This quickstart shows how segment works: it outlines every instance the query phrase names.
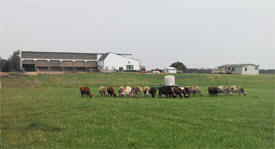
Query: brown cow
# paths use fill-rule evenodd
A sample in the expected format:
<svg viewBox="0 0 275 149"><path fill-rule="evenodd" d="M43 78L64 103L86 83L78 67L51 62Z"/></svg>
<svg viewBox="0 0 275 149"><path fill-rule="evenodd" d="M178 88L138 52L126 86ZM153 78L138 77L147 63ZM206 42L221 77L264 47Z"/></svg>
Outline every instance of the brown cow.
<svg viewBox="0 0 275 149"><path fill-rule="evenodd" d="M106 89L104 86L100 86L98 89L100 95L103 96L108 96Z"/></svg>
<svg viewBox="0 0 275 149"><path fill-rule="evenodd" d="M172 87L171 90L172 88L173 95L172 95L175 99L177 96L181 96L179 97L183 98L185 93L183 89L182 91L182 88L178 87Z"/></svg>
<svg viewBox="0 0 275 149"><path fill-rule="evenodd" d="M80 87L80 92L83 99L83 94L85 97L89 97L92 98L93 95L91 93L89 88L84 86L85 87Z"/></svg>
<svg viewBox="0 0 275 149"><path fill-rule="evenodd" d="M147 97L149 96L150 87L146 86L144 88L144 96Z"/></svg>
<svg viewBox="0 0 275 149"><path fill-rule="evenodd" d="M107 89L108 96L112 96L111 97L113 96L116 97L115 91L114 90L112 86L109 86Z"/></svg>
<svg viewBox="0 0 275 149"><path fill-rule="evenodd" d="M123 86L120 86L118 90L119 96L122 97L123 96L122 93L125 89Z"/></svg>
<svg viewBox="0 0 275 149"><path fill-rule="evenodd" d="M135 92L135 95L140 96L142 95L142 91L143 91L142 87L138 86L134 86L136 87L133 87Z"/></svg>
<svg viewBox="0 0 275 149"><path fill-rule="evenodd" d="M219 90L219 93L224 93L228 96L232 96L232 94L231 89L225 86L218 86Z"/></svg>
<svg viewBox="0 0 275 149"><path fill-rule="evenodd" d="M194 96L197 94L201 96L203 96L203 95L199 87L195 86L192 86L190 90L191 94Z"/></svg>
<svg viewBox="0 0 275 149"><path fill-rule="evenodd" d="M230 88L231 92L236 93L240 94L238 95L243 94L245 97L247 94L244 90L244 89L238 86L231 86Z"/></svg>

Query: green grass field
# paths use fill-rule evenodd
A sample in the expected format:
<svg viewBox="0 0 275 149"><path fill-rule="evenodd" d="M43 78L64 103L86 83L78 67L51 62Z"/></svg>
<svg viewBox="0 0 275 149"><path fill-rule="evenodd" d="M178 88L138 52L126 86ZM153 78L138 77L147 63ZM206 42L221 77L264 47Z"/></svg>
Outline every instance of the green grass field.
<svg viewBox="0 0 275 149"><path fill-rule="evenodd" d="M99 97L97 89L100 85L106 86L113 85L116 91L119 86L133 85L148 86L158 86L163 83L163 74L110 73L91 73L80 75L53 75L23 76L1 78L1 102L0 133L1 141L0 148L184 148L274 148L275 138L274 134L275 118L275 75L244 76L238 75L180 74L175 75L177 84L182 86L189 85L198 85L202 90L205 96L181 99L151 98L121 98ZM207 87L216 85L237 85L243 87L249 95L245 96L231 96L221 95L217 97L209 97L207 93ZM95 96L91 99L82 99L79 92L79 86L89 86Z"/></svg>

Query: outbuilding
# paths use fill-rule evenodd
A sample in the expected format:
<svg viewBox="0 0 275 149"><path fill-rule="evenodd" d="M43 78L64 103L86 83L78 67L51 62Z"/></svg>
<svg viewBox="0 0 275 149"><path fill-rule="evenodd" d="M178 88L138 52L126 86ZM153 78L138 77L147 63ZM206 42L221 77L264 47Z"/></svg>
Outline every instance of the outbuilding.
<svg viewBox="0 0 275 149"><path fill-rule="evenodd" d="M164 70L165 73L177 73L177 69L173 67L166 67Z"/></svg>
<svg viewBox="0 0 275 149"><path fill-rule="evenodd" d="M102 72L108 72L125 71L139 71L140 69L140 61L128 56L125 56L121 54L117 54L109 52L110 53L106 53L101 56L98 61L98 69Z"/></svg>
<svg viewBox="0 0 275 149"><path fill-rule="evenodd" d="M251 64L228 64L224 65L218 66L218 69L222 71L225 71L232 74L236 74L249 75L258 75L259 73L259 65Z"/></svg>

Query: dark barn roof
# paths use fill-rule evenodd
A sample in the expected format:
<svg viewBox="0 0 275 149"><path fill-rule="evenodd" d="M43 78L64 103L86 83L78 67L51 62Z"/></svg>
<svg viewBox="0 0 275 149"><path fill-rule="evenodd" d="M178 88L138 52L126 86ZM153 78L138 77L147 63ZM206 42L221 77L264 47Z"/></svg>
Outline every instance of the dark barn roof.
<svg viewBox="0 0 275 149"><path fill-rule="evenodd" d="M21 57L23 58L40 59L82 59L93 60L97 60L97 54L95 53L82 53L64 52L45 52L27 51L22 51L21 53Z"/></svg>

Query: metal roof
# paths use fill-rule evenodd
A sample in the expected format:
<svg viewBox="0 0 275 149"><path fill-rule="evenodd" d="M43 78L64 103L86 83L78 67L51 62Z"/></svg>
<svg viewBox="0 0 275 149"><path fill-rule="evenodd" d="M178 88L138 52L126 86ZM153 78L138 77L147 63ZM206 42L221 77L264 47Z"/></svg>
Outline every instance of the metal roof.
<svg viewBox="0 0 275 149"><path fill-rule="evenodd" d="M32 53L30 52L35 53L57 53L72 54L104 54L109 53L111 52L101 53L102 52L97 53L93 53L79 52L53 52L49 51L51 52L45 51L24 51L26 50L20 52ZM131 55L133 54L125 53L115 53L113 54L122 55Z"/></svg>
<svg viewBox="0 0 275 149"><path fill-rule="evenodd" d="M259 65L251 64L252 63L248 64L227 64L219 66L218 67L218 68L227 67L241 67L251 65L257 67L259 67Z"/></svg>
<svg viewBox="0 0 275 149"><path fill-rule="evenodd" d="M20 51L23 53L58 53L63 54L61 53L68 54L100 54L98 53L87 53L73 52L52 52L38 51Z"/></svg>
<svg viewBox="0 0 275 149"><path fill-rule="evenodd" d="M98 61L104 61L110 53L117 55L118 55L125 58L130 59L137 61L139 61L139 60L125 56L126 55L133 55L131 54L118 54L110 52L106 53L102 54L102 55L99 59Z"/></svg>
<svg viewBox="0 0 275 149"><path fill-rule="evenodd" d="M171 69L175 70L177 68L171 67L165 67L166 69L170 69L171 71Z"/></svg>
<svg viewBox="0 0 275 149"><path fill-rule="evenodd" d="M106 53L102 54L102 55L99 59L98 61L104 61L107 57L109 54L110 53Z"/></svg>

